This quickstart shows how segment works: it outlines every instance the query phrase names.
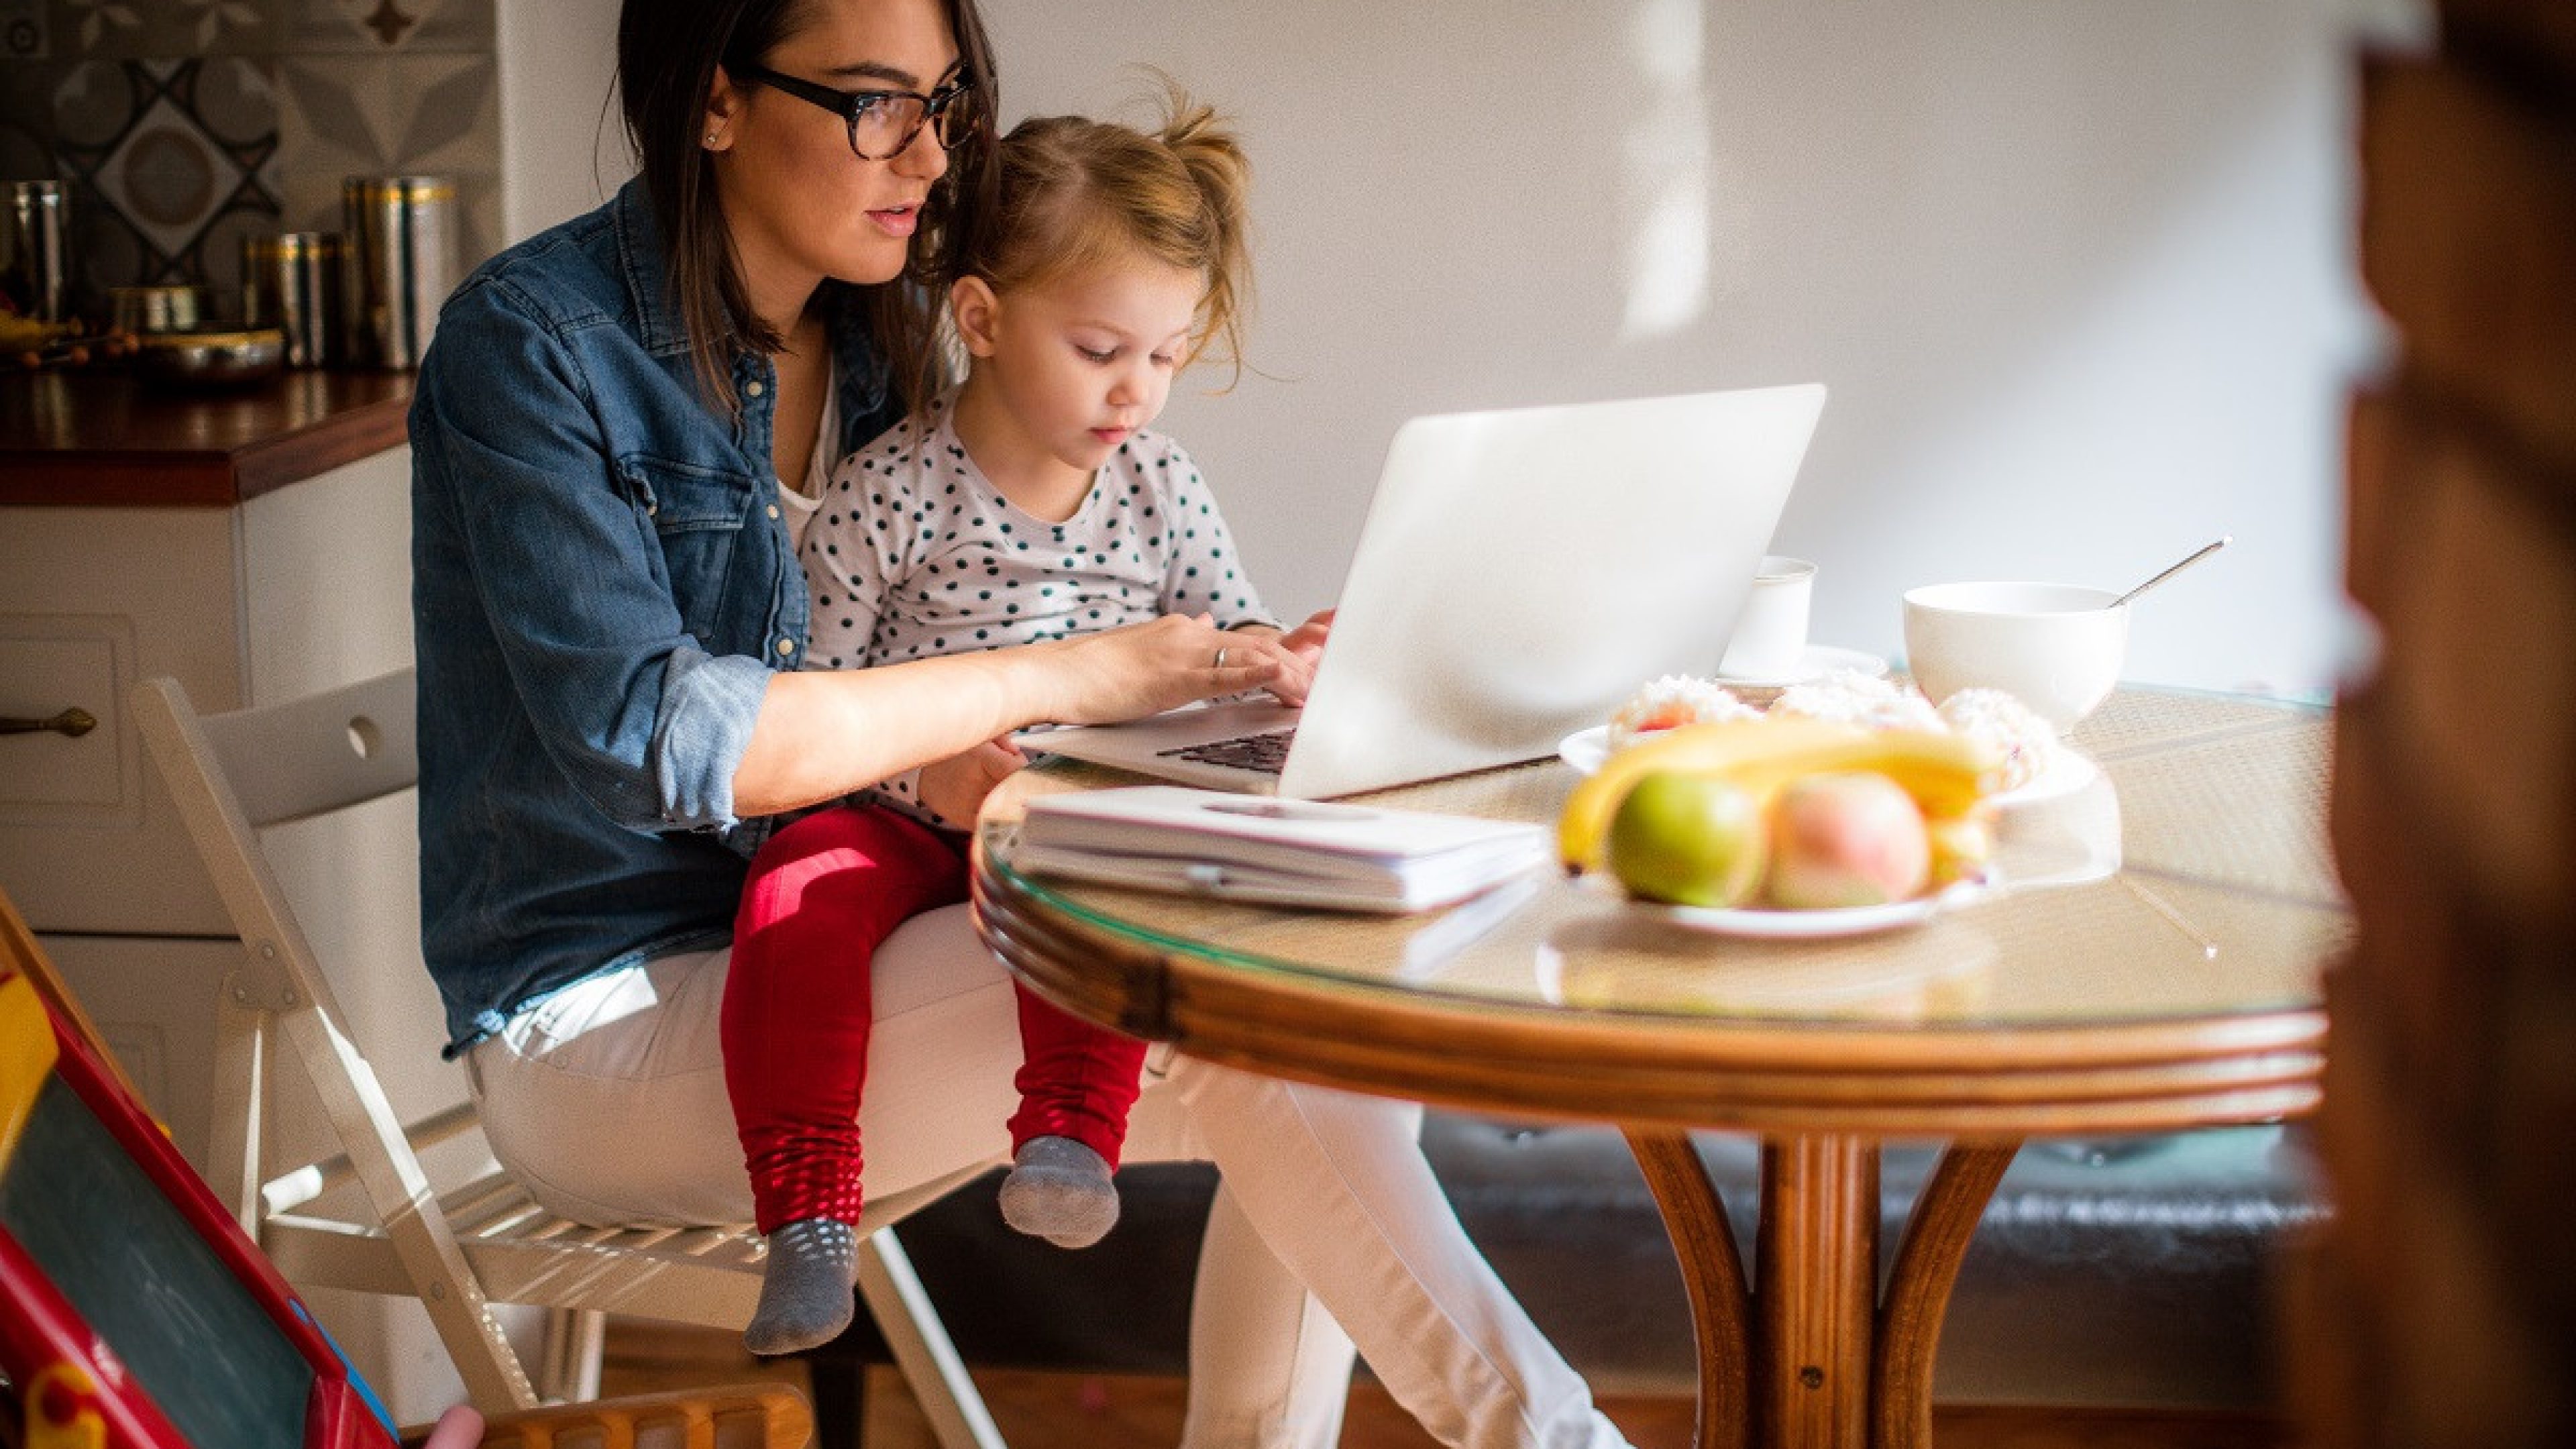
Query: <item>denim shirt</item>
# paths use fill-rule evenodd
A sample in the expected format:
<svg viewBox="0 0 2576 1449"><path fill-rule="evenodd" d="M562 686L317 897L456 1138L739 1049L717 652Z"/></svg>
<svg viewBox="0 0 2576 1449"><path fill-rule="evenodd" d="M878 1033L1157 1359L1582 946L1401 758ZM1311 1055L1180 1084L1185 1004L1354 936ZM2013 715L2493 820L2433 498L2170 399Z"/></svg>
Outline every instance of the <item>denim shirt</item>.
<svg viewBox="0 0 2576 1449"><path fill-rule="evenodd" d="M706 400L666 287L662 248L640 180L598 210L528 239L477 269L447 302L420 370L412 410L414 608L418 667L423 950L444 1004L451 1057L562 986L651 957L727 942L748 855L765 822L738 821L730 786L773 671L797 668L808 640L807 588L780 516L771 451L775 375L768 357L746 353L731 367L738 417ZM844 452L897 422L900 407L845 288L833 324Z"/></svg>

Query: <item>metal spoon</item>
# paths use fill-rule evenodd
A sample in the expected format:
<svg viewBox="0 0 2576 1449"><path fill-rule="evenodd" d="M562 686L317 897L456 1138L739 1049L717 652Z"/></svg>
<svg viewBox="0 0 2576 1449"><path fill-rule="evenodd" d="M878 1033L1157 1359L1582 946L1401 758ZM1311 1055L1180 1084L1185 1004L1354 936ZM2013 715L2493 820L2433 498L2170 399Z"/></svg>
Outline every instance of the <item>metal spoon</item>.
<svg viewBox="0 0 2576 1449"><path fill-rule="evenodd" d="M2117 608L2206 558L2231 542L2232 534L2213 541L2134 587L2104 607Z"/></svg>

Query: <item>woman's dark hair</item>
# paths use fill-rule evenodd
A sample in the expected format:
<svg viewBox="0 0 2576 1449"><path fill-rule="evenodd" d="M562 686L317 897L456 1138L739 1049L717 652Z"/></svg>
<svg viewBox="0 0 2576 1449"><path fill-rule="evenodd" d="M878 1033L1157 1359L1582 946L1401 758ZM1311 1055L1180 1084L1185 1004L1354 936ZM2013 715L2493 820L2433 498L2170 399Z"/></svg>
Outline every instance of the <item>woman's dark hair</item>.
<svg viewBox="0 0 2576 1449"><path fill-rule="evenodd" d="M667 290L687 329L694 365L710 397L735 405L729 379L733 358L744 351L775 352L784 340L754 313L731 249L709 155L700 143L706 107L719 63L766 60L778 45L803 28L817 0L624 0L618 34L618 79L624 119L667 256ZM926 202L904 275L886 284L856 288L856 300L907 410L936 393L944 370L938 339L938 304L957 271L954 257L960 238L986 209L994 139L989 122L951 151L949 169ZM974 87L978 112L988 118L997 114L996 73L977 0L942 0L958 50L961 76Z"/></svg>

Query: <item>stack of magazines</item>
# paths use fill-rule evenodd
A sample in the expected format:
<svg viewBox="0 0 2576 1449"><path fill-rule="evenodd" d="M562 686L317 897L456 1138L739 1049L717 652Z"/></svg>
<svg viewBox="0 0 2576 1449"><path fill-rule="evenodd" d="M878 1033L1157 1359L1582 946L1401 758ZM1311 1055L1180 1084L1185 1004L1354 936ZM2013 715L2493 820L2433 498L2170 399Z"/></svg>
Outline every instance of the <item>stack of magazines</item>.
<svg viewBox="0 0 2576 1449"><path fill-rule="evenodd" d="M1043 796L1031 802L1010 859L1017 869L1084 880L1261 902L1363 911L1402 912L1445 906L1542 868L1552 859L1551 835L1543 825L1331 802L1284 800L1174 786L1144 786Z"/></svg>

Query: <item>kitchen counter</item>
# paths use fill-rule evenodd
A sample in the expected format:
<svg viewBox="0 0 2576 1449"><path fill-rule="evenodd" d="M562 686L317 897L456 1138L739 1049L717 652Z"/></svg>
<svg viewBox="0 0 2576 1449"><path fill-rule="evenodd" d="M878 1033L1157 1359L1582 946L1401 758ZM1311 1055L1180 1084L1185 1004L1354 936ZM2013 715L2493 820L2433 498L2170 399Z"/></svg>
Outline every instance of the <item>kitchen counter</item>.
<svg viewBox="0 0 2576 1449"><path fill-rule="evenodd" d="M228 391L176 391L155 387L119 370L0 374L0 505L127 507L228 507L403 444L413 376L402 372L290 371L264 383Z"/></svg>

